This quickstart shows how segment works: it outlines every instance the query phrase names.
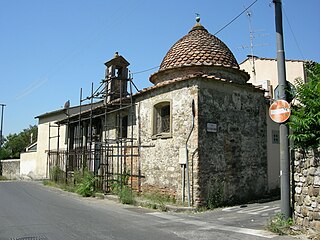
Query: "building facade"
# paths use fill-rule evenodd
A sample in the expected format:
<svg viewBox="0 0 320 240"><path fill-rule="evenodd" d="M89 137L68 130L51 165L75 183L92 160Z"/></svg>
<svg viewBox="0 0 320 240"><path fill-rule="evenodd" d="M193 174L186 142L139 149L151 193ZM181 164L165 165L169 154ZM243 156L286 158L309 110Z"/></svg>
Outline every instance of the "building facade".
<svg viewBox="0 0 320 240"><path fill-rule="evenodd" d="M57 166L70 177L76 171L87 169L94 172L101 179L100 186L106 192L110 191L114 182L121 182L140 192L156 192L167 195L196 206L213 202L219 204L232 204L259 198L268 192L266 106L263 89L247 82L250 78L249 74L239 68L237 61L228 47L220 40L208 32L198 21L192 29L172 46L165 56L158 71L149 77L154 86L132 93L133 82L128 75L129 62L117 53L111 60L105 63L106 69L105 78L101 83L99 94L100 100L96 100L97 94L91 96L92 104L65 109L39 116L38 157L38 174L48 177L52 168Z"/></svg>
<svg viewBox="0 0 320 240"><path fill-rule="evenodd" d="M250 56L240 64L240 69L244 70L250 74L250 78L248 82L265 90L265 96L271 103L274 99L278 99L278 95L277 88L278 84L277 65L276 59L265 58L261 58L254 56ZM267 113L267 145L268 167L268 187L270 191L275 190L280 188L280 156L279 133L279 124L272 121ZM305 61L299 60L285 60L286 70L286 78L290 85L294 87L296 79L301 79L304 83L306 80Z"/></svg>
<svg viewBox="0 0 320 240"><path fill-rule="evenodd" d="M249 76L246 72L240 70L239 66L232 53L225 44L206 30L201 24L197 23L188 33L174 44L163 59L159 71L151 75L150 80L154 85L135 94L129 93L127 88L130 84L127 68L129 64L124 58L116 53L115 57L106 63L106 71L103 96L104 100L102 105L69 116L57 123L68 127L68 159L66 171L73 171L84 164L104 179L103 188L108 192L111 182L121 180L118 176L128 175L128 184L139 191L158 192L172 196L183 201L189 200L193 205L200 205L210 201L218 201L231 204L261 197L267 192L266 116L264 94L260 88L247 83Z"/></svg>

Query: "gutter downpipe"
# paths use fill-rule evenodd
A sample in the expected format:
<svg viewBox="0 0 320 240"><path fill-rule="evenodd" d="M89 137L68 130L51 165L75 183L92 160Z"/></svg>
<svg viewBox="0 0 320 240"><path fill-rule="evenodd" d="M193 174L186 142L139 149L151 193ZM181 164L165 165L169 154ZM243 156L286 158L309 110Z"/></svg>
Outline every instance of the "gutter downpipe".
<svg viewBox="0 0 320 240"><path fill-rule="evenodd" d="M186 169L185 164L181 164L181 168L182 180L181 184L182 188L182 201L184 204L185 200L185 174L186 170L184 169Z"/></svg>
<svg viewBox="0 0 320 240"><path fill-rule="evenodd" d="M188 207L192 206L191 205L190 196L190 182L189 169L189 165L188 160L189 162L188 155L188 142L193 131L194 127L195 110L195 106L194 99L192 101L192 126L186 141L185 149L186 153L186 169L187 181L188 199Z"/></svg>

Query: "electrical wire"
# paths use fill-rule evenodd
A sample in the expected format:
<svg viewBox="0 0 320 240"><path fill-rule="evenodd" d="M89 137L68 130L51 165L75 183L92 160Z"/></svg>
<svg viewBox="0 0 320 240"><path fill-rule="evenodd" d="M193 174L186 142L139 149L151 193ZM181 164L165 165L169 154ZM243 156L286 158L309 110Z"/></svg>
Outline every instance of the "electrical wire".
<svg viewBox="0 0 320 240"><path fill-rule="evenodd" d="M302 59L306 60L305 59L304 55L297 40L294 33L288 18L286 13L283 7L282 9L283 11L287 22L292 35L295 43L301 55Z"/></svg>
<svg viewBox="0 0 320 240"><path fill-rule="evenodd" d="M236 20L244 13L255 4L258 0L256 0L253 2L247 7L239 14L223 27L214 34L215 35L217 35L219 33L231 24ZM155 67L144 70L132 73L131 73L132 75L137 74L138 74L150 71L155 69L161 66L157 66Z"/></svg>
<svg viewBox="0 0 320 240"><path fill-rule="evenodd" d="M231 24L236 20L251 7L259 0L256 0L253 2L239 14L228 23L214 34L215 35L217 35L219 33Z"/></svg>
<svg viewBox="0 0 320 240"><path fill-rule="evenodd" d="M131 72L132 75L137 74L138 74L150 71L160 67L161 66L157 66L144 70L132 73Z"/></svg>

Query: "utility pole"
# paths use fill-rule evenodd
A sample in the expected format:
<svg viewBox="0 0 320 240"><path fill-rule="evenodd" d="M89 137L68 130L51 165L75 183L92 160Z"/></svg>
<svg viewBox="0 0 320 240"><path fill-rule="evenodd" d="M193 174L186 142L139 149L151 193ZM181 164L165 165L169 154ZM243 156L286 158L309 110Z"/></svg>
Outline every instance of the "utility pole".
<svg viewBox="0 0 320 240"><path fill-rule="evenodd" d="M281 211L284 215L285 219L291 218L290 199L290 171L289 152L288 129L285 123L281 123L279 127L280 149L280 173L281 195ZM279 97L280 100L286 100L286 80L285 57L283 37L282 12L282 4L281 0L273 0L275 7L275 23L276 31L277 53L277 65L278 75Z"/></svg>
<svg viewBox="0 0 320 240"><path fill-rule="evenodd" d="M1 151L3 140L3 121L4 107L7 105L3 104L0 104L1 108L1 118L0 133L0 149ZM0 176L2 176L2 163L0 158Z"/></svg>

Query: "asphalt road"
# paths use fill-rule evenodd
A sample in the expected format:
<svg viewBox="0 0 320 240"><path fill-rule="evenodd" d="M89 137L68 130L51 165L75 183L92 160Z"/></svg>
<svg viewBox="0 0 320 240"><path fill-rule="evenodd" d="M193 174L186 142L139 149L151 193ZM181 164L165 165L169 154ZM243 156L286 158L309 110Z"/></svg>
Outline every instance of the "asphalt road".
<svg viewBox="0 0 320 240"><path fill-rule="evenodd" d="M235 207L195 214L187 213L165 213L121 204L108 200L103 200L91 198L82 198L74 194L67 193L59 190L42 186L41 183L12 181L14 182L0 182L0 240L93 240L97 239L112 240L179 240L208 240L215 239L228 240L239 239L243 240L276 239L293 239L293 237L279 237L262 229L266 217L277 210L277 206L264 205L260 206L251 206L245 209Z"/></svg>

